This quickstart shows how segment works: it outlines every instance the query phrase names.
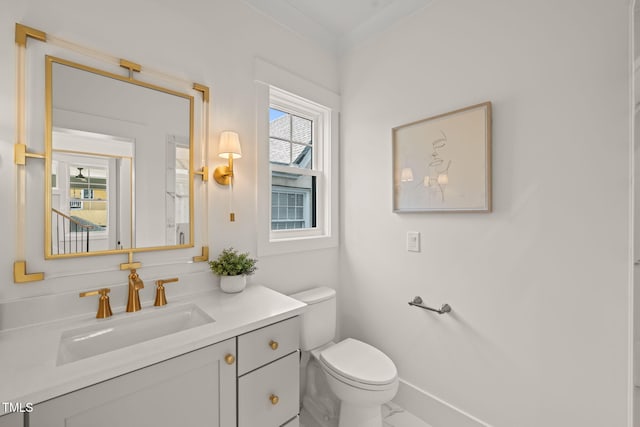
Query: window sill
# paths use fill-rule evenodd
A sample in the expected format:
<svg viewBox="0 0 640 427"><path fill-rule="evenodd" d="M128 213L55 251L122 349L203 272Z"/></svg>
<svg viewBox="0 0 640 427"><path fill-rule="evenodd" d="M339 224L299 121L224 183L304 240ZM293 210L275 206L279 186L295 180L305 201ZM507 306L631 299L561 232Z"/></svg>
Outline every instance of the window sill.
<svg viewBox="0 0 640 427"><path fill-rule="evenodd" d="M338 247L338 240L336 236L318 235L317 236L291 237L276 239L272 239L266 242L258 241L258 256L263 256L278 255L299 252L308 251Z"/></svg>

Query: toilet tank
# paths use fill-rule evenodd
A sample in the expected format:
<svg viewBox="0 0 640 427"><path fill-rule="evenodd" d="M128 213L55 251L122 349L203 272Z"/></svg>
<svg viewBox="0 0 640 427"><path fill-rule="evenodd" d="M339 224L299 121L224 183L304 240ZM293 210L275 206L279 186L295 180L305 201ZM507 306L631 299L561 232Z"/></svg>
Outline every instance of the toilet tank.
<svg viewBox="0 0 640 427"><path fill-rule="evenodd" d="M318 287L291 295L291 297L307 304L308 306L307 311L301 315L301 331L300 342L301 350L311 350L328 343L334 339L336 326L336 293L334 289L327 287Z"/></svg>

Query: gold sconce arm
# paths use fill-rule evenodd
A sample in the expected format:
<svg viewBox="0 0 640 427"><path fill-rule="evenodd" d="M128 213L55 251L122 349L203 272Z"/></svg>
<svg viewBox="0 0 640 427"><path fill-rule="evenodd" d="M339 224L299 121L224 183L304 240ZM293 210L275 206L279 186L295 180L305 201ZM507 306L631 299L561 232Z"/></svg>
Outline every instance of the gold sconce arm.
<svg viewBox="0 0 640 427"><path fill-rule="evenodd" d="M228 161L228 165L218 166L214 171L214 178L218 184L223 185L230 185L233 177L233 157L229 155Z"/></svg>

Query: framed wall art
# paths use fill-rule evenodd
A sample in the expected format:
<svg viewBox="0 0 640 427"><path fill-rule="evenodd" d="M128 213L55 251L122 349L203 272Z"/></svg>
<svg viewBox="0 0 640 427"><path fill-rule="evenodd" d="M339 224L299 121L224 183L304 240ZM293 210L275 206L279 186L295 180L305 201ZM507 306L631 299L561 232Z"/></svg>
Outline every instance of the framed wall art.
<svg viewBox="0 0 640 427"><path fill-rule="evenodd" d="M491 212L491 102L486 102L396 127L392 129L394 187L393 208L395 212Z"/></svg>

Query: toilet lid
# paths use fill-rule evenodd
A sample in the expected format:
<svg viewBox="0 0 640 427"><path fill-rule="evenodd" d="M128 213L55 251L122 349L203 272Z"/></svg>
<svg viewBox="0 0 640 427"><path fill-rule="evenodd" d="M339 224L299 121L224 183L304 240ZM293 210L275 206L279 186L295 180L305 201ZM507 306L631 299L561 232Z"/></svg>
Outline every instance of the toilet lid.
<svg viewBox="0 0 640 427"><path fill-rule="evenodd" d="M397 370L392 360L382 352L376 348L368 344L351 338L348 338L324 350L320 354L320 359L325 365L329 369L338 374L349 379L365 384L377 385L388 384L395 380L397 375Z"/></svg>

